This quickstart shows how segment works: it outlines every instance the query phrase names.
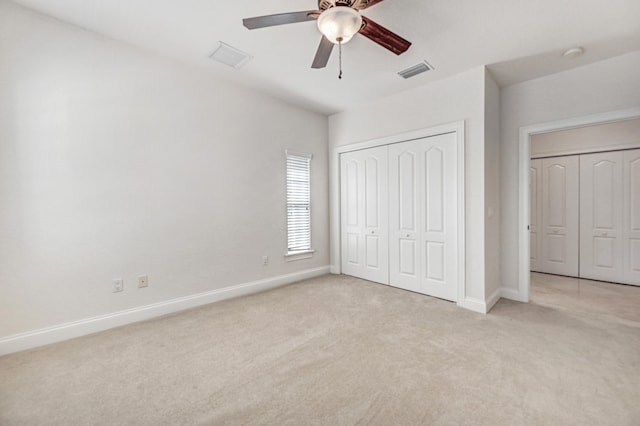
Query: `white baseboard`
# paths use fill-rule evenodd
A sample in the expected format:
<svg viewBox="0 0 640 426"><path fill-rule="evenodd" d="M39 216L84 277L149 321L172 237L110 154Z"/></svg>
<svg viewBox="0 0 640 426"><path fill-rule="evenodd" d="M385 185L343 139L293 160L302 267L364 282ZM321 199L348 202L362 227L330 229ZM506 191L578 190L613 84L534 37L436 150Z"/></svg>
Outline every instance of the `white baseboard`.
<svg viewBox="0 0 640 426"><path fill-rule="evenodd" d="M145 320L228 299L259 292L330 273L330 266L317 268L232 286L130 309L48 327L27 332L0 338L0 356L70 339Z"/></svg>
<svg viewBox="0 0 640 426"><path fill-rule="evenodd" d="M458 306L480 313L488 313L501 298L503 298L526 303L527 301L523 300L521 296L517 290L502 287L496 290L485 302L479 299L471 298L467 298Z"/></svg>
<svg viewBox="0 0 640 426"><path fill-rule="evenodd" d="M522 297L517 289L513 289L502 287L500 290L500 294L503 298L512 300L520 302L527 302L527 300L523 300L523 297Z"/></svg>
<svg viewBox="0 0 640 426"><path fill-rule="evenodd" d="M497 303L501 296L501 289L499 288L485 301L479 299L467 297L460 303L458 305L466 309L476 312L485 314L489 312L493 307Z"/></svg>
<svg viewBox="0 0 640 426"><path fill-rule="evenodd" d="M500 299L502 296L502 290L503 289L499 288L494 291L494 292L488 299L486 303L486 308L487 308L486 312L488 313Z"/></svg>
<svg viewBox="0 0 640 426"><path fill-rule="evenodd" d="M460 303L458 305L466 309L479 313L486 314L487 312L487 305L483 300L467 297Z"/></svg>

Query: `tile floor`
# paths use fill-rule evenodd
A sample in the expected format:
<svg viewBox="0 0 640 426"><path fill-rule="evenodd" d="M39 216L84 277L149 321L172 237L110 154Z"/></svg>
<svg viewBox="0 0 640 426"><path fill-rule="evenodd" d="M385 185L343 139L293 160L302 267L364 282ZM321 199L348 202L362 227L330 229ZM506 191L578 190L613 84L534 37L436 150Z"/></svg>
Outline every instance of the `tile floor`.
<svg viewBox="0 0 640 426"><path fill-rule="evenodd" d="M577 278L531 272L531 303L538 305L587 313L627 322L640 324L640 286L635 286L595 281Z"/></svg>

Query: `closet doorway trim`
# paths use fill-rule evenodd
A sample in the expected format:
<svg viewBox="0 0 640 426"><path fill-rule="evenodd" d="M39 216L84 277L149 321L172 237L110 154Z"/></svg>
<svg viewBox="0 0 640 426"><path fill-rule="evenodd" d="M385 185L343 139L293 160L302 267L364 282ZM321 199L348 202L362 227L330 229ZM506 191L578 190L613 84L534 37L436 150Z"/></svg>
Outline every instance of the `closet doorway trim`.
<svg viewBox="0 0 640 426"><path fill-rule="evenodd" d="M426 128L394 135L336 147L332 149L330 165L330 191L331 197L330 224L331 272L335 274L341 274L341 237L340 232L341 228L340 205L340 155L343 153L430 137L450 133L456 133L457 147L457 183L458 207L459 211L457 227L459 239L458 244L458 305L463 305L466 298L465 259L465 216L465 163L464 159L465 149L465 121L460 121L434 127Z"/></svg>

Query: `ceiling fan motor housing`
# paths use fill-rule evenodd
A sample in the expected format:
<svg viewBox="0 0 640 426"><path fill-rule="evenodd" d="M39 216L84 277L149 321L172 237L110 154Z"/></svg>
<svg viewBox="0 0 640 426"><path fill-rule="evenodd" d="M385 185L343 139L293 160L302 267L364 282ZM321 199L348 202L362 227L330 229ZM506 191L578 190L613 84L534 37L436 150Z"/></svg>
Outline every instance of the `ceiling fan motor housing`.
<svg viewBox="0 0 640 426"><path fill-rule="evenodd" d="M326 10L333 7L340 6L345 6L350 7L357 10L361 10L366 8L370 0L318 0L318 9L322 11Z"/></svg>

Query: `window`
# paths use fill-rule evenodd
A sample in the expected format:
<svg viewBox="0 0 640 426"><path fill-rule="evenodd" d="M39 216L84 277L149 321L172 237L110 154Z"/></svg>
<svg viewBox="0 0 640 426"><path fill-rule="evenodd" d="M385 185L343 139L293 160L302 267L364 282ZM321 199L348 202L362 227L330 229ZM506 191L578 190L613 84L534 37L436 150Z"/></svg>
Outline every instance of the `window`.
<svg viewBox="0 0 640 426"><path fill-rule="evenodd" d="M304 253L312 253L311 244L311 229L310 206L311 199L310 192L310 163L312 156L308 154L295 153L291 151L286 150L287 207L288 255L294 255Z"/></svg>

